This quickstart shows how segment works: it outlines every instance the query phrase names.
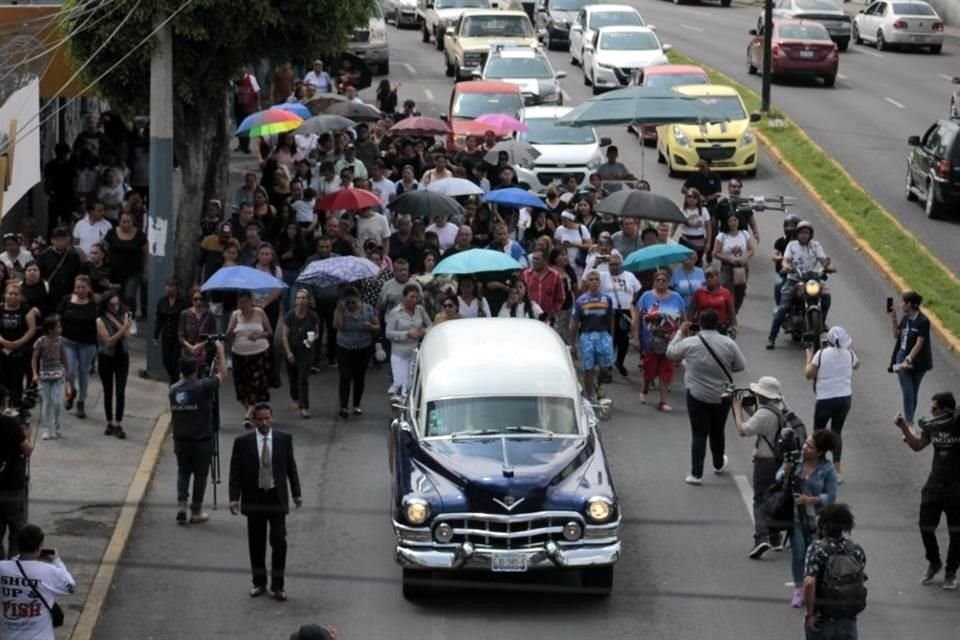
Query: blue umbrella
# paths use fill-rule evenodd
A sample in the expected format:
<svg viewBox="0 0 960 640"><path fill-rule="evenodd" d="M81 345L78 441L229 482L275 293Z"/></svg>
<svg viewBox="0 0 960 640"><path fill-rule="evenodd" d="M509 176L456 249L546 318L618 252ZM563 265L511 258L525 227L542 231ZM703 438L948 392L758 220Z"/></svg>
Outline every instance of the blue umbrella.
<svg viewBox="0 0 960 640"><path fill-rule="evenodd" d="M380 267L368 259L355 256L338 256L314 261L307 265L297 279L296 283L319 287L324 287L348 283L375 277L380 271Z"/></svg>
<svg viewBox="0 0 960 640"><path fill-rule="evenodd" d="M286 284L270 274L260 270L245 266L231 266L221 268L212 275L201 287L201 291L253 291L257 292L270 291L280 288L286 288Z"/></svg>
<svg viewBox="0 0 960 640"><path fill-rule="evenodd" d="M663 267L680 262L695 253L694 251L682 245L675 243L667 243L648 246L630 253L623 264L623 269L627 271L643 271Z"/></svg>
<svg viewBox="0 0 960 640"><path fill-rule="evenodd" d="M310 109L306 106L302 104L294 102L288 102L276 105L272 108L283 110L294 114L305 120L309 119L312 115Z"/></svg>
<svg viewBox="0 0 960 640"><path fill-rule="evenodd" d="M484 249L472 249L457 253L440 261L432 271L433 275L460 275L490 272L517 271L523 268L521 264L510 256L500 251Z"/></svg>
<svg viewBox="0 0 960 640"><path fill-rule="evenodd" d="M517 207L546 208L543 201L535 195L525 190L514 187L509 188L492 190L484 196L484 200L489 203L494 203L512 207Z"/></svg>

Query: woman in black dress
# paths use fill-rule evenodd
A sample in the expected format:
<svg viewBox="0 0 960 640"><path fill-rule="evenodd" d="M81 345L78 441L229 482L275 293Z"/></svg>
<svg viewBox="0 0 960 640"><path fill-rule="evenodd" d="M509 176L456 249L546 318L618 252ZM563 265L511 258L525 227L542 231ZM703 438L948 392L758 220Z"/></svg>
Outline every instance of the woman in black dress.
<svg viewBox="0 0 960 640"><path fill-rule="evenodd" d="M23 390L23 380L30 365L32 339L36 331L36 312L22 301L20 285L16 283L8 283L4 290L4 301L0 311L0 381L9 391L9 401L12 407L20 402Z"/></svg>
<svg viewBox="0 0 960 640"><path fill-rule="evenodd" d="M78 418L86 418L85 401L87 394L91 364L97 352L97 330L96 326L97 306L92 294L90 279L85 275L77 275L74 280L73 292L65 296L58 306L58 313L61 317L63 345L67 361L67 399L64 408L69 411L76 400ZM77 381L79 389L74 385Z"/></svg>
<svg viewBox="0 0 960 640"><path fill-rule="evenodd" d="M21 287L21 293L24 303L32 308L36 308L39 312L38 323L52 312L53 303L48 292L47 283L42 279L39 266L35 261L31 261L25 266L24 281Z"/></svg>
<svg viewBox="0 0 960 640"><path fill-rule="evenodd" d="M98 341L98 369L103 387L103 403L107 425L103 435L125 439L126 435L122 425L125 403L125 389L129 371L129 351L128 340L133 322L132 315L124 306L117 291L111 290L102 297L99 306L99 313L96 322ZM114 398L116 412L114 414Z"/></svg>
<svg viewBox="0 0 960 640"><path fill-rule="evenodd" d="M120 214L117 227L108 232L104 239L110 255L111 281L122 285L122 292L125 305L132 311L136 311L138 300L138 291L145 276L148 257L148 245L145 233L136 227L133 214L126 211Z"/></svg>

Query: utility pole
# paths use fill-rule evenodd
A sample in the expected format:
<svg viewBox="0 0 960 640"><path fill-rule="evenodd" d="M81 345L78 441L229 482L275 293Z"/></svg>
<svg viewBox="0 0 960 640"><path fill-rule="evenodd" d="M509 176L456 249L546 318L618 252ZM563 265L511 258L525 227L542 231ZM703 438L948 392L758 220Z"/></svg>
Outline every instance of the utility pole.
<svg viewBox="0 0 960 640"><path fill-rule="evenodd" d="M771 69L773 14L773 0L765 0L764 11L763 45L764 49L762 69L762 100L761 111L766 114L769 113L771 104Z"/></svg>
<svg viewBox="0 0 960 640"><path fill-rule="evenodd" d="M165 282L172 276L175 256L174 237L173 164L173 55L171 27L165 24L156 34L157 42L152 54L150 70L150 115L148 239L149 249L148 305L149 331L147 337L147 374L152 378L166 380L167 375L163 365L160 347L154 344L152 339L156 326L155 305L164 294Z"/></svg>

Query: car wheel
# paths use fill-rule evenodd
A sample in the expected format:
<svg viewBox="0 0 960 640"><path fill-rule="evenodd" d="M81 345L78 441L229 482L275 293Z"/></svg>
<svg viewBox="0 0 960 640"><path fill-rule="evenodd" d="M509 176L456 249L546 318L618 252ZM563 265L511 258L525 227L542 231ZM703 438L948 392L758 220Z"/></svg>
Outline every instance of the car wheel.
<svg viewBox="0 0 960 640"><path fill-rule="evenodd" d="M876 46L877 50L882 51L888 49L888 46L885 40L882 30L878 30L876 38Z"/></svg>
<svg viewBox="0 0 960 640"><path fill-rule="evenodd" d="M424 570L403 568L402 579L403 598L410 600L420 598L430 593L431 589L431 572Z"/></svg>
<svg viewBox="0 0 960 640"><path fill-rule="evenodd" d="M423 43L429 43L430 39L430 33L427 28L426 24L425 22L421 24L421 38Z"/></svg>
<svg viewBox="0 0 960 640"><path fill-rule="evenodd" d="M720 2L720 6L724 8L727 8L731 6L731 4L732 0L721 0Z"/></svg>
<svg viewBox="0 0 960 640"><path fill-rule="evenodd" d="M448 77L454 77L454 66L445 56L445 75Z"/></svg>
<svg viewBox="0 0 960 640"><path fill-rule="evenodd" d="M752 58L750 55L750 50L748 47L746 59L748 75L757 75L758 71L757 67L753 63Z"/></svg>
<svg viewBox="0 0 960 640"><path fill-rule="evenodd" d="M439 29L435 32L436 50L440 51L444 51L444 47L443 32L442 34Z"/></svg>
<svg viewBox="0 0 960 640"><path fill-rule="evenodd" d="M583 569L581 573L581 583L583 587L589 594L604 597L609 595L613 585L614 571L614 566L602 566Z"/></svg>
<svg viewBox="0 0 960 640"><path fill-rule="evenodd" d="M379 65L379 75L388 75L390 71L390 64L388 59Z"/></svg>
<svg viewBox="0 0 960 640"><path fill-rule="evenodd" d="M957 94L951 95L950 105L950 112L951 118L960 118L960 103L957 99Z"/></svg>
<svg viewBox="0 0 960 640"><path fill-rule="evenodd" d="M588 72L585 66L582 68L583 76L583 84L586 86L590 86L591 82L588 76Z"/></svg>
<svg viewBox="0 0 960 640"><path fill-rule="evenodd" d="M455 83L463 80L461 68L460 69L459 64L454 64L453 76Z"/></svg>
<svg viewBox="0 0 960 640"><path fill-rule="evenodd" d="M545 29L545 34L543 38L543 44L546 49L550 51L554 50L554 46L550 38L550 31L549 27Z"/></svg>
<svg viewBox="0 0 960 640"><path fill-rule="evenodd" d="M916 192L915 194L911 167L908 161L905 177L905 196L907 200L913 202L918 200Z"/></svg>
<svg viewBox="0 0 960 640"><path fill-rule="evenodd" d="M571 56L571 65L574 66L582 66L580 61L582 60L582 56L579 61L573 54L573 50L571 45L570 52ZM581 50L581 57L582 55L582 48Z"/></svg>
<svg viewBox="0 0 960 640"><path fill-rule="evenodd" d="M859 29L855 22L852 28L852 37L855 43L859 45L863 44L863 40L860 34Z"/></svg>
<svg viewBox="0 0 960 640"><path fill-rule="evenodd" d="M831 75L827 76L824 76L823 79L824 86L829 88L834 86L836 81L836 75Z"/></svg>
<svg viewBox="0 0 960 640"><path fill-rule="evenodd" d="M660 164L666 164L667 162L666 158L663 152L662 153L658 147L657 152L657 163Z"/></svg>
<svg viewBox="0 0 960 640"><path fill-rule="evenodd" d="M849 46L849 40L847 39L843 39L836 42L839 51L847 51Z"/></svg>
<svg viewBox="0 0 960 640"><path fill-rule="evenodd" d="M942 44L938 44L936 45L931 45L929 49L931 54L940 54L942 50Z"/></svg>
<svg viewBox="0 0 960 640"><path fill-rule="evenodd" d="M935 200L935 190L932 182L928 182L926 191L925 208L925 212L928 219L935 220L942 217L944 206Z"/></svg>

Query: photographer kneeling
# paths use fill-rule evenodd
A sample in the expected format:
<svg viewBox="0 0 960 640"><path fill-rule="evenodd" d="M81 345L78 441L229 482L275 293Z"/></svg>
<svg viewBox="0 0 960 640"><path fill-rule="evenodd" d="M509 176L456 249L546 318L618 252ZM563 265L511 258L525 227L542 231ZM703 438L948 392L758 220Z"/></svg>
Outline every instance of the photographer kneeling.
<svg viewBox="0 0 960 640"><path fill-rule="evenodd" d="M770 530L764 506L764 499L768 488L776 482L776 475L779 465L774 447L780 434L784 408L782 402L781 384L775 377L766 376L749 385L750 393L745 390L737 390L733 397L732 408L736 430L741 437L755 437L755 446L753 454L753 483L754 545L748 556L752 559L760 559L769 549L781 547L780 532ZM745 410L749 419L744 423Z"/></svg>
<svg viewBox="0 0 960 640"><path fill-rule="evenodd" d="M777 480L790 480L789 486L792 490L794 523L791 537L792 575L795 587L791 605L794 609L804 607L804 598L802 586L806 550L815 538L817 516L827 506L834 503L837 497L837 477L833 464L825 455L836 450L836 435L828 430L821 430L808 437L802 446L800 461L795 465L786 455L783 466L777 473Z"/></svg>

